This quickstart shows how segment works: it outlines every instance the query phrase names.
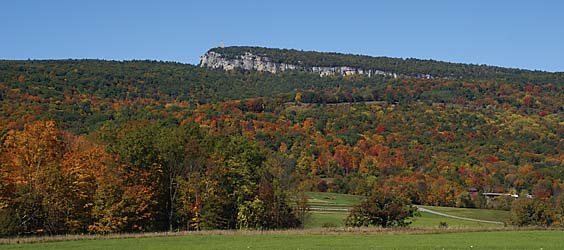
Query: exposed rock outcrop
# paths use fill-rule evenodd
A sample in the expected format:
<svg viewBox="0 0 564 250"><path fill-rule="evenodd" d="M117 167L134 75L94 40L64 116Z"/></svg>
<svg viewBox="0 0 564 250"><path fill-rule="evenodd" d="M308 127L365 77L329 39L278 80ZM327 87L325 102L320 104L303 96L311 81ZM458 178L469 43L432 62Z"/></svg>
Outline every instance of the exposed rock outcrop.
<svg viewBox="0 0 564 250"><path fill-rule="evenodd" d="M367 69L356 68L345 66L339 67L311 67L308 71L321 74L319 76L342 75L354 75L358 74L362 75L366 75L369 77L376 75L380 75L391 76L395 78L397 77L397 74L383 71L379 70Z"/></svg>
<svg viewBox="0 0 564 250"><path fill-rule="evenodd" d="M298 66L289 64L272 62L269 58L265 57L258 56L247 52L235 59L226 59L220 54L212 51L207 53L200 58L200 65L203 67L217 68L227 70L232 70L236 68L240 68L246 70L250 70L265 71L275 73L282 71L291 70L295 70L299 68Z"/></svg>
<svg viewBox="0 0 564 250"><path fill-rule="evenodd" d="M261 56L246 52L242 55L236 57L232 59L227 59L220 54L212 51L210 51L200 57L200 66L205 67L228 70L232 70L238 68L245 70L251 70L264 71L272 73L276 73L289 70L301 70L309 72L317 73L321 76L344 75L365 75L369 77L377 75L382 75L396 78L398 75L392 72L386 72L381 70L356 68L347 66L327 67L305 67L298 65L274 62L268 57ZM431 78L428 75L424 75L423 78Z"/></svg>

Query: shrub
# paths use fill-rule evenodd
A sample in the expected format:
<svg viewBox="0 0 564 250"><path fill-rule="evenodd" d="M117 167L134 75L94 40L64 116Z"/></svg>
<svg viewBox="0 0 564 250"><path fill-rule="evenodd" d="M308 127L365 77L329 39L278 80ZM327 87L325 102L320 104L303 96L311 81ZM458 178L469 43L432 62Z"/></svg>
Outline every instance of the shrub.
<svg viewBox="0 0 564 250"><path fill-rule="evenodd" d="M321 180L317 185L317 190L320 192L326 192L328 188L328 185L326 181L325 180Z"/></svg>
<svg viewBox="0 0 564 250"><path fill-rule="evenodd" d="M550 204L547 199L533 198L535 199L525 198L520 198L515 200L512 205L510 223L517 226L543 226L547 227L552 225L555 220L555 216L554 211L550 208Z"/></svg>
<svg viewBox="0 0 564 250"><path fill-rule="evenodd" d="M322 224L321 227L324 228L335 228L338 226L334 223L330 222L326 222Z"/></svg>

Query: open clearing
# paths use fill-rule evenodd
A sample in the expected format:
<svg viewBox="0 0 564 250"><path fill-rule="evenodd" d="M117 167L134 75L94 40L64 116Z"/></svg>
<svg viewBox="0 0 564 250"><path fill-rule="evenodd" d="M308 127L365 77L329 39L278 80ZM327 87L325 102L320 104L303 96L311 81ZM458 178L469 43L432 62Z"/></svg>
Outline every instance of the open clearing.
<svg viewBox="0 0 564 250"><path fill-rule="evenodd" d="M508 220L511 212L501 210L485 209L460 208L445 207L429 206L419 206L433 211L447 214L449 215L469 218L482 220L495 221L499 221L503 222Z"/></svg>
<svg viewBox="0 0 564 250"><path fill-rule="evenodd" d="M414 218L410 227L415 228L438 228L439 222L446 222L449 228L476 228L497 227L501 226L497 224L485 223L455 219L445 217L433 214L423 212L420 217ZM312 229L326 227L335 227L339 228L344 226L344 220L347 216L347 213L343 212L339 213L329 213L313 212L306 225L306 229Z"/></svg>
<svg viewBox="0 0 564 250"><path fill-rule="evenodd" d="M442 216L424 211L421 212L421 216L413 218L411 228L437 228L441 222L446 222L449 228L475 228L498 227L508 220L510 215L509 211L485 209L458 208L430 206L420 206L421 208L447 215L457 217L462 217L467 219L460 219ZM354 205L359 203L363 197L353 195L329 193L311 192L305 193L308 197L311 210L311 215L305 226L306 228L311 229L326 227L333 227L340 228L344 227L344 221L348 214L348 210ZM498 223L491 223L467 220L469 219L491 221L500 222Z"/></svg>
<svg viewBox="0 0 564 250"><path fill-rule="evenodd" d="M291 232L252 234L237 233L229 234L220 234L216 233L193 235L162 237L71 241L9 245L0 245L0 249L39 249L43 250L58 249L132 249L140 250L149 249L281 249L295 250L300 249L318 249L322 250L335 249L467 249L562 249L562 240L564 236L564 231L502 231L480 232L448 232L437 234L417 234L386 232L371 234L355 234L351 233L333 234L310 233L297 231L295 233Z"/></svg>

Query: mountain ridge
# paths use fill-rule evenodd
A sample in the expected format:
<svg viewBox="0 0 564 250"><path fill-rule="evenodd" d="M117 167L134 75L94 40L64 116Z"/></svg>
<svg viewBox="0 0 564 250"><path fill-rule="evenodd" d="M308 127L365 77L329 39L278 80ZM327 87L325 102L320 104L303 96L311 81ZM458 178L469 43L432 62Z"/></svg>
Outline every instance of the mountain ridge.
<svg viewBox="0 0 564 250"><path fill-rule="evenodd" d="M275 73L288 70L299 70L316 73L322 76L335 75L351 75L358 74L370 77L374 75L382 75L390 77L435 78L458 79L470 78L475 79L505 79L509 80L522 79L544 82L558 82L564 80L564 73L538 70L518 69L484 65L446 62L433 60L408 58L378 57L371 56L330 52L303 51L292 49L284 49L244 46L231 46L229 47L218 47L208 50L200 59L200 66L205 67L228 70L238 69L264 71Z"/></svg>

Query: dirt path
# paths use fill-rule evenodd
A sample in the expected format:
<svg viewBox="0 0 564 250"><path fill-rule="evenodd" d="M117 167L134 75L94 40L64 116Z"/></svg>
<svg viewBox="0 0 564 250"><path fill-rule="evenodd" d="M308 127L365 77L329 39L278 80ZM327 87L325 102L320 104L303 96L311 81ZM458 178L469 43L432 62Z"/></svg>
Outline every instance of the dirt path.
<svg viewBox="0 0 564 250"><path fill-rule="evenodd" d="M472 221L485 223L498 224L502 225L504 224L503 222L475 219L464 217L455 216L435 211L421 207L418 206L418 210L421 212L425 212L433 214L450 218L457 219Z"/></svg>

